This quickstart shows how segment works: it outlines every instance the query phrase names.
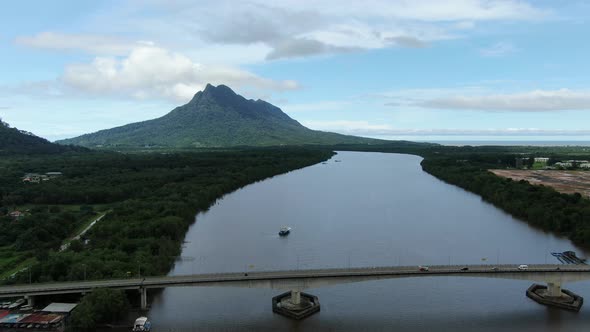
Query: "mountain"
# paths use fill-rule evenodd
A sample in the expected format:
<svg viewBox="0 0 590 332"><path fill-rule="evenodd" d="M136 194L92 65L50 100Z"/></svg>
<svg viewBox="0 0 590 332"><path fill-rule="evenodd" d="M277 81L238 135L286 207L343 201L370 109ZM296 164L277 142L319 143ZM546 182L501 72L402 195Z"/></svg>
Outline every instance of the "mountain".
<svg viewBox="0 0 590 332"><path fill-rule="evenodd" d="M169 113L157 119L134 123L56 142L60 144L71 144L92 147L142 148L147 146L170 148L250 146L321 144L329 145L341 143L354 144L366 144L380 141L371 139L312 130L305 127L273 105L262 100L249 100L237 94L225 85L213 86L208 84L204 90L197 93L190 102L173 110Z"/></svg>
<svg viewBox="0 0 590 332"><path fill-rule="evenodd" d="M11 127L0 119L0 155L19 154L33 154L54 153L58 153L75 150L84 150L84 149L77 147L64 146L52 143L29 132L16 129Z"/></svg>

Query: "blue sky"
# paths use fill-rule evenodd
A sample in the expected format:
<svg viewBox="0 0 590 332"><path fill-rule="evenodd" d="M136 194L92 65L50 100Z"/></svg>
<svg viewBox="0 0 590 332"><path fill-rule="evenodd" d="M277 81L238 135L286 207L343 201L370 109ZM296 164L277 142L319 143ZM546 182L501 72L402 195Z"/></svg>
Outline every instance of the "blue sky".
<svg viewBox="0 0 590 332"><path fill-rule="evenodd" d="M205 1L122 1L31 1L5 2L0 13L0 117L11 125L52 140L69 137L164 115L177 105L183 104L208 83L227 85L246 97L269 100L309 128L381 138L421 140L590 140L590 46L587 35L590 30L590 4L586 1L465 0L372 0L360 2L283 0L279 1Z"/></svg>

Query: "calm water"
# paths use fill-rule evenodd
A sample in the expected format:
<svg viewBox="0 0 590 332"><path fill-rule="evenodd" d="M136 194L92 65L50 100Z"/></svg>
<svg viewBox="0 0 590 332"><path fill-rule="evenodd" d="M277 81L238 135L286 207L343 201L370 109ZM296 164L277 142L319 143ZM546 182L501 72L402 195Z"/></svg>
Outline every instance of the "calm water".
<svg viewBox="0 0 590 332"><path fill-rule="evenodd" d="M326 164L319 164L248 186L224 197L207 212L197 215L196 221L187 234L182 256L170 274L175 275L209 272L359 266L479 263L557 263L548 252L569 250L582 251L567 240L536 230L484 202L477 196L442 182L422 171L419 157L395 154L340 152ZM448 277L403 279L347 284L307 290L320 297L321 312L303 321L295 322L271 312L271 298L281 291L258 289L188 287L167 289L155 296L149 315L157 331L310 331L578 331L590 328L590 306L586 305L578 314L541 306L525 297L525 290L532 282L488 279ZM590 298L590 282L566 284L568 288ZM277 233L281 225L289 225L294 229L288 238L279 238Z"/></svg>

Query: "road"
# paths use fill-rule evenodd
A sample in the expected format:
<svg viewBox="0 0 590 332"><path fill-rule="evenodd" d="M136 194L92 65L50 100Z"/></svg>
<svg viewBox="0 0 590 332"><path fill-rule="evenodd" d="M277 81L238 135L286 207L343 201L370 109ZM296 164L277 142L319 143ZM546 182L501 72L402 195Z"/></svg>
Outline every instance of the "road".
<svg viewBox="0 0 590 332"><path fill-rule="evenodd" d="M384 279L418 277L478 277L526 280L563 283L590 279L590 265L529 265L528 270L520 270L517 265L472 265L446 266L431 266L428 271L419 271L418 266L394 267L377 267L342 269L327 269L248 272L170 276L128 279L75 282L50 283L0 287L0 297L12 297L30 295L43 295L88 292L95 288L138 289L149 289L184 286L244 287L249 288L294 289L315 288L328 285ZM465 267L469 269L465 271L460 270ZM493 267L499 268L494 271Z"/></svg>

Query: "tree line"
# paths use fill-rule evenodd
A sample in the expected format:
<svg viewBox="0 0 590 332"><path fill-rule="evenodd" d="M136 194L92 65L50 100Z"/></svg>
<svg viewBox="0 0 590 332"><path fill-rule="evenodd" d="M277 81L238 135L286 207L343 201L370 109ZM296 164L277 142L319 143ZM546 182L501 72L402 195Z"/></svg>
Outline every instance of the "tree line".
<svg viewBox="0 0 590 332"><path fill-rule="evenodd" d="M254 182L329 159L334 153L327 150L298 148L260 148L210 152L143 154L91 153L17 157L0 160L0 168L5 170L0 177L0 209L22 204L44 205L109 203L112 211L87 233L84 243L74 242L66 252L57 252L60 241L67 237L76 226L75 217L65 212L53 213L33 213L30 217L17 221L0 220L0 230L7 230L7 234L0 234L0 245L9 245L19 250L32 250L37 262L28 272L19 274L8 283L38 282L134 277L166 274L179 254L185 233L199 211L204 211L223 195ZM37 184L22 183L20 178L24 172L61 171L63 177Z"/></svg>

